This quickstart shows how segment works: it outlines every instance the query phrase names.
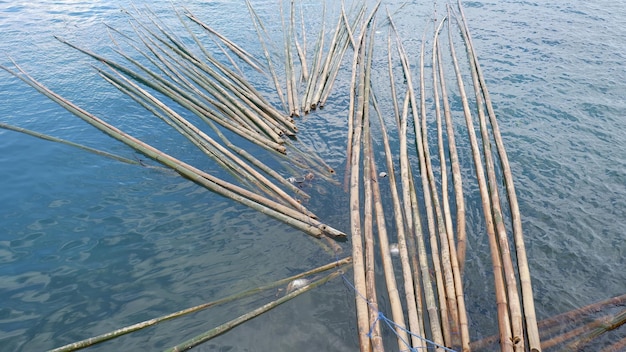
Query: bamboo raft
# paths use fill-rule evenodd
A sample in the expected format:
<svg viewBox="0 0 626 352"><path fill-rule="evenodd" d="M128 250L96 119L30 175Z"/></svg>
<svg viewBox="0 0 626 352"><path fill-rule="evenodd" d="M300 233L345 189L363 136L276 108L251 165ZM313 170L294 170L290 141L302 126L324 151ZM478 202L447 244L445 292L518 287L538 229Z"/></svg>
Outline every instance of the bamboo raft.
<svg viewBox="0 0 626 352"><path fill-rule="evenodd" d="M336 259L321 267L280 281L54 349L61 352L77 350L272 288L290 285L282 297L167 350L174 351L190 349L338 276L346 280L347 267L351 265L360 351L407 350L467 351L479 350L534 351L558 349L579 350L601 334L619 327L626 321L625 311L599 318L564 333L558 330L559 323L578 321L608 307L623 305L626 300L623 296L537 323L531 280L513 177L498 123L461 2L446 5L445 17L433 20L432 34L423 33L419 58L410 57L390 11L384 11L380 2L371 7L355 2L348 10L342 1L332 31L327 31L326 7L313 50L309 49L302 6L294 0L279 3L283 42L281 54L272 53L272 36L249 0L245 0L264 58L257 58L186 9L174 9L187 33L171 33L149 9L127 11L134 30L130 33L108 27L118 59L105 57L60 38L56 39L98 61L96 69L103 78L190 141L200 151L236 178L232 183L182 161L130 135L45 87L17 64L3 68L93 126L205 188L283 222L311 236ZM277 160L286 168L306 169L308 177L321 177L335 182L335 171L297 139L297 119L327 105L334 83L341 72L350 72L344 188L349 194L349 234L345 233L324 222L302 204L310 196L262 160ZM472 341L463 277L467 247L465 189L468 182L477 183L485 224L484 231L491 253L499 334L479 341ZM463 179L456 141L465 134L470 148L475 178ZM274 86L278 102L262 94L245 76L252 71L264 74ZM372 79L373 64L387 63L388 83ZM218 61L199 35L209 36L228 62ZM63 143L72 143L3 124L4 128ZM390 140L390 132L397 132L398 152L393 154ZM298 281L329 269L331 273L314 281ZM123 162L138 162L95 150L86 149ZM382 263L384 282L376 282L377 263ZM348 240L352 252L346 257L339 242ZM382 329L392 329L393 341L384 341ZM623 338L605 350L618 350L626 345ZM258 147L254 153L240 146L244 141ZM398 261L392 260L393 241L397 241ZM380 44L376 32L386 33L386 43ZM388 187L390 199L384 199L380 187ZM389 317L379 310L380 306L390 307ZM453 112L452 103L461 104L462 110ZM383 98L392 109L381 108ZM417 73L412 62L419 62Z"/></svg>

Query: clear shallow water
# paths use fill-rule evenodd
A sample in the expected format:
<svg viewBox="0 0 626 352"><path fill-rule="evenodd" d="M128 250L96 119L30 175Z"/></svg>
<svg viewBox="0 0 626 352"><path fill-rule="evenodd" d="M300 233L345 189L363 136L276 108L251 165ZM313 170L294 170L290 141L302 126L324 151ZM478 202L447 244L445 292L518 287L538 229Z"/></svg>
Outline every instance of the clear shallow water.
<svg viewBox="0 0 626 352"><path fill-rule="evenodd" d="M306 237L291 228L203 190L171 173L123 164L71 148L0 129L0 323L1 350L43 350L211 300L327 263L331 259ZM527 247L540 319L626 292L624 229L626 214L626 84L626 74L621 66L626 58L623 5L618 2L574 4L483 1L466 3L466 12L498 116L514 173L524 222ZM36 78L81 105L180 157L202 163L191 147L185 147L180 137L160 132L146 113L113 90L88 67L93 61L65 47L51 36L56 35L106 54L110 42L102 22L127 29L120 2L39 1L26 3L0 1L0 53L10 55ZM356 350L353 293L337 280L205 344L197 350ZM139 157L128 148L108 138L5 73L0 73L0 121L90 145L131 158ZM158 350L193 336L262 304L263 299L250 299L163 324L93 348L104 351L120 348ZM469 215L471 240L466 271L466 284L473 335L477 338L496 332L489 253L481 231L482 215L477 210ZM301 124L302 137L342 175L346 97L337 83L335 100ZM185 6L244 44L256 41L256 33L239 28L249 19L236 2L224 1L207 4L192 1ZM309 207L329 223L347 231L347 195L322 182ZM396 17L410 52L414 55L433 4L409 6ZM150 5L156 12L171 20L169 5ZM269 17L274 5L258 5L257 9ZM624 336L623 329L610 336L614 340Z"/></svg>

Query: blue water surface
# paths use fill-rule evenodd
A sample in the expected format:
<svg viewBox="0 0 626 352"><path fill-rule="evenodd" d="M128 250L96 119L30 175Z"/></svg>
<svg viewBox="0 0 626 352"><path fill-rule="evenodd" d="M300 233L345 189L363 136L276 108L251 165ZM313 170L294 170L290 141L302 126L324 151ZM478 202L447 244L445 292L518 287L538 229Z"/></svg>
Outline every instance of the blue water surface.
<svg viewBox="0 0 626 352"><path fill-rule="evenodd" d="M333 261L312 239L288 226L197 186L94 129L4 71L0 71L0 122L41 132L143 162L150 167L127 164L63 145L0 129L0 351L38 351L52 348L259 286ZM515 177L535 295L539 320L626 292L626 273L624 231L626 224L626 62L626 14L620 1L574 2L473 1L464 3L474 42L494 104ZM216 174L224 172L185 141L98 76L92 60L54 39L55 35L101 54L112 54L113 45L106 24L132 34L125 10L133 7L126 1L0 1L0 65L12 66L9 56L36 79L96 115L174 155ZM337 279L197 348L209 351L353 351L358 349L353 291ZM476 185L468 184L468 253L464 282L473 340L489 336L497 331L490 257ZM137 332L92 348L96 350L162 350L264 304L281 293L273 291ZM300 120L300 139L338 171L337 180L343 180L350 60L346 62L327 107ZM187 1L183 6L259 56L263 55L243 1ZM348 197L340 185L316 179L307 191L314 195L308 205L322 220L342 230L349 231ZM408 5L393 13L416 70L422 33L429 28L436 7L438 19L444 14L441 2ZM135 1L137 7L148 5L166 24L181 29L170 3ZM275 3L252 1L271 31L280 29ZM310 27L319 26L321 8L317 1L303 1ZM381 56L374 68L386 75L386 26L379 33ZM464 176L473 177L468 144L461 152ZM258 86L277 104L270 82L259 79ZM623 327L602 340L605 345L625 337ZM391 11L400 7L401 1L388 1ZM329 19L338 10L328 5ZM388 84L375 76L375 84ZM341 245L349 253L350 243Z"/></svg>

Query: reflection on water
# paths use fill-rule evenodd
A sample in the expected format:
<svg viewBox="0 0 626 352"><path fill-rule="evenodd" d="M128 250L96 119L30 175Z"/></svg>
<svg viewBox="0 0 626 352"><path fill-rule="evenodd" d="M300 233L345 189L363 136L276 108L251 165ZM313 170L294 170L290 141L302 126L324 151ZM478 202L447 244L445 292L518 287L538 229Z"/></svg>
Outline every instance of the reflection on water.
<svg viewBox="0 0 626 352"><path fill-rule="evenodd" d="M203 190L171 173L119 163L66 147L0 129L0 343L4 349L30 351L47 349L219 298L321 265L333 260L313 240L287 226ZM626 77L621 65L626 57L622 29L626 19L613 3L561 5L560 3L466 2L467 14L496 109L516 180L540 319L625 292L623 229L626 216L626 122L622 117ZM103 22L127 29L121 1L92 2L38 1L26 4L0 3L0 53L11 55L32 74L71 99L186 158L195 158L193 149L184 147L180 138L161 131L138 107L123 99L87 68L92 62L52 39L55 34L102 52L111 52ZM347 351L357 349L353 292L338 279L273 310L198 348L202 350L328 350ZM0 73L0 117L1 121L87 144L131 158L140 158L127 148L109 139L4 73ZM473 339L489 335L496 330L491 263L476 184L466 182L469 239L465 287ZM271 292L154 327L93 348L106 352L116 348L158 351L249 311L273 298L275 292ZM348 79L339 80L327 106L300 121L300 141L316 150L343 178ZM237 3L222 1L185 3L198 17L211 18L215 26L241 43L256 43L256 33L244 26L249 16ZM313 197L306 205L327 222L344 231L348 230L347 197L340 186L316 178L307 190ZM420 44L413 36L416 19L427 21L433 4L408 6L395 17L414 58ZM464 178L474 178L469 147L460 148ZM174 20L169 5L150 4L165 21ZM272 18L274 5L259 3L256 7L262 17ZM306 1L307 9L315 10L320 4ZM319 18L310 17L312 27Z"/></svg>

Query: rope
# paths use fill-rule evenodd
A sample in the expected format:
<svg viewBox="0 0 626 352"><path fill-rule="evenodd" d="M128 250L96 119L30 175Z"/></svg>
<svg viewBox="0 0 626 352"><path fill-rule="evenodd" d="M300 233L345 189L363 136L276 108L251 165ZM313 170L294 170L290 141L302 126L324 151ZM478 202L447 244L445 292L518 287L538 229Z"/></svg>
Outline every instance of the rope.
<svg viewBox="0 0 626 352"><path fill-rule="evenodd" d="M397 324L393 321L386 317L384 313L376 309L364 295L356 289L356 288L348 279L341 271L341 276L347 286L353 290L359 298L363 299L368 304L369 308L377 313L377 317L371 325L369 332L366 335L371 338L376 324L381 321L387 326L408 349L402 349L399 351L418 352L421 350L427 350L436 348L440 348L448 352L456 352L456 351L447 347L438 344L414 333L404 327ZM411 335L416 337L426 343L428 347L424 348L418 347L411 347L408 341L406 341L398 336L396 328L404 331Z"/></svg>

